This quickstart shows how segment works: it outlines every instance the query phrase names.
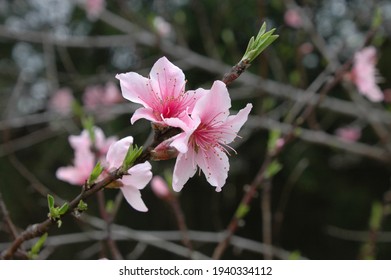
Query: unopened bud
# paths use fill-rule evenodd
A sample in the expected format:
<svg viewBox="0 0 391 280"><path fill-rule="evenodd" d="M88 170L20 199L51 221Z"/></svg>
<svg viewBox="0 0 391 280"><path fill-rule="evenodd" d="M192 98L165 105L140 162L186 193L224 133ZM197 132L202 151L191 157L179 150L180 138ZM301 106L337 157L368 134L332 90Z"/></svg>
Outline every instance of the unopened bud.
<svg viewBox="0 0 391 280"><path fill-rule="evenodd" d="M178 153L177 149L173 148L175 147L163 146L159 145L158 147L151 151L151 160L156 161L172 159L177 157Z"/></svg>
<svg viewBox="0 0 391 280"><path fill-rule="evenodd" d="M164 200L166 200L170 198L171 197L171 193L167 184L165 180L160 176L154 176L151 181L151 187L156 196Z"/></svg>

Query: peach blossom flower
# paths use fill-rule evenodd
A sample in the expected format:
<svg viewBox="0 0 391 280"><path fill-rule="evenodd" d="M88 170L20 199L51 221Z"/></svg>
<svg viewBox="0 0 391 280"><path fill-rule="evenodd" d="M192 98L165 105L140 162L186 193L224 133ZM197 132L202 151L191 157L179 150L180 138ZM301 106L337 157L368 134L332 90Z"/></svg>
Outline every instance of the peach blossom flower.
<svg viewBox="0 0 391 280"><path fill-rule="evenodd" d="M100 15L103 11L106 5L106 1L104 0L85 0L85 7L87 14L87 15L90 20L94 20L100 16Z"/></svg>
<svg viewBox="0 0 391 280"><path fill-rule="evenodd" d="M181 69L170 62L166 57L162 57L155 63L150 72L149 78L146 78L134 72L130 72L116 75L116 78L120 80L120 84L123 97L129 101L143 105L144 108L140 108L136 110L131 119L132 124L136 121L143 118L166 126L167 119L174 118L180 119L186 117L186 111L187 109L190 113L199 97L196 91L189 91L185 92L185 85L186 83L184 74Z"/></svg>
<svg viewBox="0 0 391 280"><path fill-rule="evenodd" d="M62 115L67 115L71 113L72 109L72 104L74 100L74 97L70 88L60 88L60 89L56 91L52 97L50 99L48 105L49 110L53 111Z"/></svg>
<svg viewBox="0 0 391 280"><path fill-rule="evenodd" d="M140 189L144 188L152 178L151 165L149 162L143 162L145 163L138 164L130 168L127 175L124 175L121 179L117 180L122 183L120 189L129 205L135 209L139 211L144 212L148 211L146 206L141 197ZM117 168L121 166L129 148L133 143L133 137L129 136L119 140L111 145L109 149L107 154L106 159L108 166L108 170L110 171Z"/></svg>
<svg viewBox="0 0 391 280"><path fill-rule="evenodd" d="M383 94L377 83L378 79L377 74L377 69L374 67L377 61L376 54L376 48L372 47L367 47L356 53L354 57L354 62L353 67L351 73L351 78L357 87L360 93L367 97L370 101L375 102L381 102L384 98Z"/></svg>
<svg viewBox="0 0 391 280"><path fill-rule="evenodd" d="M109 82L104 86L98 85L88 86L85 90L83 97L83 101L84 105L88 108L93 109L100 106L110 105L121 102L123 99L119 90L117 86L113 82Z"/></svg>
<svg viewBox="0 0 391 280"><path fill-rule="evenodd" d="M56 171L56 177L61 180L76 185L83 185L89 177L95 165L98 160L103 160L107 153L110 145L116 141L117 137L112 137L106 138L102 130L98 127L94 127L95 142L93 143L87 130L83 130L80 135L71 135L68 139L71 146L74 150L75 154L73 166L61 167Z"/></svg>
<svg viewBox="0 0 391 280"><path fill-rule="evenodd" d="M301 28L303 24L300 14L296 9L289 9L285 12L284 16L284 20L287 25L293 28Z"/></svg>
<svg viewBox="0 0 391 280"><path fill-rule="evenodd" d="M356 142L361 136L361 130L360 128L351 126L352 127L342 127L337 129L335 133L335 134L343 140L347 142Z"/></svg>
<svg viewBox="0 0 391 280"><path fill-rule="evenodd" d="M231 106L231 102L228 91L225 84L220 81L215 81L210 90L198 89L202 96L195 105L188 124L183 127L184 132L179 134L168 140L172 142L170 145L176 148L180 152L177 158L174 170L173 181L173 190L180 191L189 178L193 177L196 172L198 165L205 175L207 180L211 185L216 187L216 191L220 191L224 185L228 174L229 164L227 154L229 154L228 149L234 150L229 145L237 136L238 132L247 119L253 105L249 104L236 115L229 116L229 109Z"/></svg>

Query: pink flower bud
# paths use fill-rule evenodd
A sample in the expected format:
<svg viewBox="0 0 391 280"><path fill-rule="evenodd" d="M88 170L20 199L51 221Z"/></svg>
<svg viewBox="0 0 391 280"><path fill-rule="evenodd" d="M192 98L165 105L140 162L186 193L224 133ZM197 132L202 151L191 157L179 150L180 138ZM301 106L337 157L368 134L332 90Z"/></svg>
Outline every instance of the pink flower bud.
<svg viewBox="0 0 391 280"><path fill-rule="evenodd" d="M341 127L336 130L336 135L346 142L354 142L358 140L361 136L361 129L357 127Z"/></svg>
<svg viewBox="0 0 391 280"><path fill-rule="evenodd" d="M151 187L156 196L164 200L168 199L171 197L171 193L167 184L165 180L160 176L157 175L153 177L151 181Z"/></svg>
<svg viewBox="0 0 391 280"><path fill-rule="evenodd" d="M287 25L293 28L301 28L303 23L299 13L296 9L290 9L286 11L284 15L284 20Z"/></svg>

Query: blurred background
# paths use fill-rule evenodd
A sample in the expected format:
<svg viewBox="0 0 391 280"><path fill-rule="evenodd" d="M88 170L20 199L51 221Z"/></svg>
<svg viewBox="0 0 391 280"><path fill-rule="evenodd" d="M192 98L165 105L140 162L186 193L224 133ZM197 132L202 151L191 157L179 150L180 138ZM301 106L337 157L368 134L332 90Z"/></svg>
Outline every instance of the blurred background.
<svg viewBox="0 0 391 280"><path fill-rule="evenodd" d="M191 257L211 257L245 193L256 177L267 154L267 143L272 131L289 132L300 113L313 106L313 111L302 124L294 140L285 145L278 158L282 168L276 175L259 183L257 195L250 201L248 213L240 219L231 244L227 246L221 259L301 259L391 259L391 225L389 216L391 144L391 71L391 3L387 1L341 0L322 1L258 0L239 1L191 0L158 0L70 1L52 0L10 1L0 0L0 193L10 218L18 231L47 218L47 192L56 195L56 201L71 200L80 192L80 188L58 180L55 175L57 168L72 164L73 151L68 142L68 135L79 135L83 127L80 120L80 114L92 116L105 135L123 137L132 135L138 145L143 145L150 132L150 124L143 119L130 126L130 118L137 106L122 98L115 74L133 71L147 77L156 59L165 56L185 72L188 89L209 88L214 80L220 79L242 58L250 37L255 35L264 21L269 29L275 28L279 38L253 62L251 67L229 87L233 112L242 108L250 101L254 106L249 120L238 134L242 137L232 145L238 153L230 156L230 173L222 192L218 193L206 182L204 175L194 176L177 196L181 211L156 195L148 185L141 194L150 211L143 213L135 211L126 203L119 203L117 190L104 190L107 212L114 205L120 207L113 218L112 236L122 257L132 259L167 259L188 258L183 236L190 240L192 249L200 254ZM87 201L89 209L80 219L65 217L61 228L51 227L47 243L39 257L46 259L83 259L114 258L107 244L107 229L95 196ZM354 54L366 46L374 46L377 51L377 80L384 96L383 102L372 102L359 93L349 78ZM11 239L3 208L0 223L0 251L7 248ZM175 160L152 163L154 176L172 173ZM178 212L183 214L187 231L178 224Z"/></svg>

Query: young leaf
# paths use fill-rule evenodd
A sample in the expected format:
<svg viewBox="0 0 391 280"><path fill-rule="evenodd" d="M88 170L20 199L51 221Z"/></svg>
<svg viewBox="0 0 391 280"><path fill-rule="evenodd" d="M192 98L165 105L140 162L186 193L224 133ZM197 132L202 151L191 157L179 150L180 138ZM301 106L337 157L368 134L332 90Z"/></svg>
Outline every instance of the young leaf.
<svg viewBox="0 0 391 280"><path fill-rule="evenodd" d="M122 169L124 172L131 168L136 160L141 154L143 149L143 147L140 147L140 148L136 145L130 145L122 165Z"/></svg>
<svg viewBox="0 0 391 280"><path fill-rule="evenodd" d="M40 251L46 240L48 235L48 233L44 233L32 247L30 251L33 255L37 255Z"/></svg>
<svg viewBox="0 0 391 280"><path fill-rule="evenodd" d="M269 153L273 152L276 147L277 143L277 140L280 138L281 132L280 130L272 130L270 133L268 141L267 149Z"/></svg>
<svg viewBox="0 0 391 280"><path fill-rule="evenodd" d="M282 169L282 165L276 160L273 160L267 168L265 174L265 178L268 179L272 178L274 176Z"/></svg>
<svg viewBox="0 0 391 280"><path fill-rule="evenodd" d="M49 193L47 196L48 203L48 207L50 211L52 208L54 208L54 200L53 195L52 197Z"/></svg>
<svg viewBox="0 0 391 280"><path fill-rule="evenodd" d="M31 259L35 259L38 255L46 240L48 235L47 231L46 233L44 233L32 247L30 251L28 253L28 258Z"/></svg>
<svg viewBox="0 0 391 280"><path fill-rule="evenodd" d="M87 180L88 185L92 185L101 174L102 173L104 169L99 161L95 166L89 177L88 182Z"/></svg>
<svg viewBox="0 0 391 280"><path fill-rule="evenodd" d="M82 124L85 130L86 129L88 131L89 135L90 138L92 143L95 143L95 138L94 125L94 121L93 117L89 116L90 117L83 117L82 120Z"/></svg>
<svg viewBox="0 0 391 280"><path fill-rule="evenodd" d="M77 209L79 212L83 212L87 210L88 208L87 202L86 204L83 200L80 200L78 204Z"/></svg>
<svg viewBox="0 0 391 280"><path fill-rule="evenodd" d="M374 202L372 205L372 207L370 219L369 226L371 230L377 230L380 228L383 214L383 208L381 203L379 202Z"/></svg>
<svg viewBox="0 0 391 280"><path fill-rule="evenodd" d="M278 38L278 35L273 35L275 29L273 29L265 33L266 29L266 23L263 23L256 37L257 38L251 37L250 39L246 50L245 53L242 58L242 61L248 61L248 63L250 63L262 52L272 43Z"/></svg>
<svg viewBox="0 0 391 280"><path fill-rule="evenodd" d="M249 206L244 204L240 204L235 213L235 217L238 219L240 219L244 218L247 214L249 212L250 208Z"/></svg>
<svg viewBox="0 0 391 280"><path fill-rule="evenodd" d="M58 213L60 216L65 214L69 208L69 204L66 202L59 208Z"/></svg>

